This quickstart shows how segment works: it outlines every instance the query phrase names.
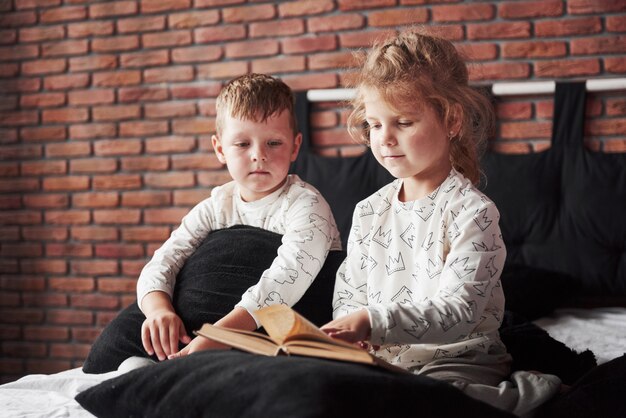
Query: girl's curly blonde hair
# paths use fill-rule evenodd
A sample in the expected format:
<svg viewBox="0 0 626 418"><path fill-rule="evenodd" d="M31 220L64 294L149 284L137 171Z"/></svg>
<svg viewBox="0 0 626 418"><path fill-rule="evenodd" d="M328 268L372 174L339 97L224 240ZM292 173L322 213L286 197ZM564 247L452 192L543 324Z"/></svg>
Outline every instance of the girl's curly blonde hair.
<svg viewBox="0 0 626 418"><path fill-rule="evenodd" d="M363 92L365 88L374 88L390 106L412 106L429 105L439 117L443 127L449 132L454 125L459 129L451 139L450 158L453 167L476 185L480 179L480 155L495 126L495 115L490 101L481 93L468 85L468 71L465 62L452 43L444 39L427 34L424 30L413 29L390 39L375 44L364 59L363 64L355 82L357 93L355 98L352 102L353 108L347 122L350 135L357 141L369 144L369 131L365 116Z"/></svg>

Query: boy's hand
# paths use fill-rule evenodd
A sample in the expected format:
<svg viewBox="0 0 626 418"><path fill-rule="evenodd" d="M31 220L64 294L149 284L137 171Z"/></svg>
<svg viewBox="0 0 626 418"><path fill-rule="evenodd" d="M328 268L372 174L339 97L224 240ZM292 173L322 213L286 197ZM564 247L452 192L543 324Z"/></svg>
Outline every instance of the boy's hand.
<svg viewBox="0 0 626 418"><path fill-rule="evenodd" d="M172 359L181 357L197 352L210 349L226 349L231 347L229 347L203 337L197 336L184 348L181 350L168 356L168 359Z"/></svg>
<svg viewBox="0 0 626 418"><path fill-rule="evenodd" d="M328 334L330 337L350 343L355 344L359 344L369 339L371 331L371 327L368 313L366 309L362 309L340 318L336 319L321 327L321 330Z"/></svg>
<svg viewBox="0 0 626 418"><path fill-rule="evenodd" d="M182 321L176 313L166 309L162 309L151 312L142 325L141 333L142 343L147 353L151 355L155 354L160 361L165 360L168 356L177 352L179 339L184 344L190 343L191 339L187 334Z"/></svg>

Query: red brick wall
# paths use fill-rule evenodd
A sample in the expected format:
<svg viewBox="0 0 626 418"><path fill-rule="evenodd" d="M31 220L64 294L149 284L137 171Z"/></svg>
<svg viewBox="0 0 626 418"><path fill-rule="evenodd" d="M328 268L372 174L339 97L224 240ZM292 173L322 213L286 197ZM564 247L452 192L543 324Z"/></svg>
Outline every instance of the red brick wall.
<svg viewBox="0 0 626 418"><path fill-rule="evenodd" d="M136 276L146 261L190 207L209 194L211 188L230 179L210 150L209 137L214 128L214 100L224 80L251 71L280 75L295 90L340 87L351 75L352 49L367 46L373 38L414 22L437 27L472 59L471 76L477 85L501 81L622 77L626 72L626 1L614 0L475 2L407 0L310 0L271 2L263 0L137 0L104 1L68 0L0 0L0 356L0 381L7 381L29 373L51 373L80 365L95 337L119 310L133 301ZM549 148L552 102L550 95L498 99L499 133L493 145L506 152L530 152ZM626 152L626 91L591 95L588 106L587 137L590 147L607 152ZM323 154L360 152L347 137L343 124L347 113L339 105L315 104L312 115L315 144Z"/></svg>

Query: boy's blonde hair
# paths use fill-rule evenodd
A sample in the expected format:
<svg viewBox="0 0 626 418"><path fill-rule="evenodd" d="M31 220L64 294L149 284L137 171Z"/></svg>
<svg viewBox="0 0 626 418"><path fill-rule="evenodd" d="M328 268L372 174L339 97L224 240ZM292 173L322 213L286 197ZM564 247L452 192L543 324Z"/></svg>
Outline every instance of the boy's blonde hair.
<svg viewBox="0 0 626 418"><path fill-rule="evenodd" d="M290 117L290 124L295 136L298 132L293 94L290 88L282 81L269 75L252 73L241 76L231 80L221 90L216 101L216 127L217 135L220 136L224 128L224 120L227 114L234 118L264 122L270 117L279 114L283 111L288 110Z"/></svg>
<svg viewBox="0 0 626 418"><path fill-rule="evenodd" d="M486 97L468 85L468 72L465 62L450 41L426 34L423 30L414 29L391 39L375 44L365 59L355 84L357 91L356 97L353 101L353 110L347 121L350 134L356 140L369 144L369 128L365 119L365 109L363 99L363 88L374 88L390 106L418 106L420 101L432 107L446 131L450 131L453 126L460 128L455 136L451 138L450 159L453 167L475 184L480 180L480 154L495 125L495 117L492 105Z"/></svg>

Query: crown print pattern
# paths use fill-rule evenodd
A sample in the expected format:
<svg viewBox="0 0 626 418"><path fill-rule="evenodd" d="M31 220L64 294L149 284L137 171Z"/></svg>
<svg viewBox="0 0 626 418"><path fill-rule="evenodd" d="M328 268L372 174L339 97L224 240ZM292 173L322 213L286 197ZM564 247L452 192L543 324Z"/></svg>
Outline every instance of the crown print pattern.
<svg viewBox="0 0 626 418"><path fill-rule="evenodd" d="M348 257L340 269L333 305L335 318L365 307L369 310L372 325L371 344L385 346L375 353L390 362L409 368L446 356L456 356L470 350L487 351L491 346L501 344L497 335L504 307L504 298L499 279L506 254L498 223L499 214L494 204L480 192L464 177L453 169L447 179L435 190L420 200L401 203L397 197L403 181L397 180L358 204L354 212L352 229L348 242Z"/></svg>

